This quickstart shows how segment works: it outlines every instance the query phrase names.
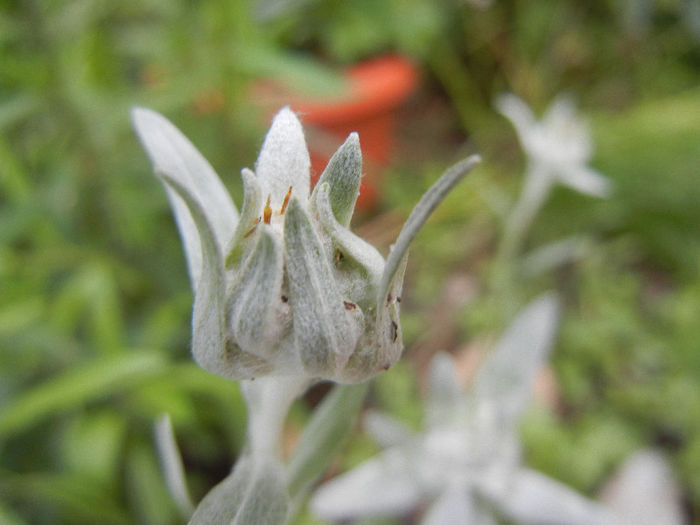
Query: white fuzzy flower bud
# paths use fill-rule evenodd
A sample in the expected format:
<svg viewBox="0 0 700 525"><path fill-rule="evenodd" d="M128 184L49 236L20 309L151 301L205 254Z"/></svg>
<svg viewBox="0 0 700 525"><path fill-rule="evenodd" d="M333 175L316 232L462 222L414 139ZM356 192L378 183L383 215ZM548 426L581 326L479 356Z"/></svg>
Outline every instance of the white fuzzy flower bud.
<svg viewBox="0 0 700 525"><path fill-rule="evenodd" d="M295 375L346 382L361 382L394 365L403 350L399 316L399 305L408 245L432 211L454 185L479 161L476 157L458 163L445 174L419 203L404 227L386 262L377 250L347 229L359 191L362 164L359 137L354 132L337 151L310 196L310 162L300 122L289 108L284 108L277 114L263 144L255 170L242 170L244 195L240 216L215 173L187 139L165 118L147 109L133 110L134 125L160 179L165 183L185 246L195 297L193 317L193 352L196 362L211 372L232 379L248 379L264 375Z"/></svg>

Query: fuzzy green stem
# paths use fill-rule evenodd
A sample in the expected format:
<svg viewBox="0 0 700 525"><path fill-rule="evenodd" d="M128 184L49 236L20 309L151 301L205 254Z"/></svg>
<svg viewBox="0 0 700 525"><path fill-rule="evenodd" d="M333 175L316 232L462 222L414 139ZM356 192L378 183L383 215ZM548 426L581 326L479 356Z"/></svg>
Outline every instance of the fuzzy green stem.
<svg viewBox="0 0 700 525"><path fill-rule="evenodd" d="M283 377L269 376L259 378L253 381L242 381L242 388L248 407L248 450L253 458L280 458L280 441L286 416L293 401L309 386L310 380L304 377L296 376Z"/></svg>

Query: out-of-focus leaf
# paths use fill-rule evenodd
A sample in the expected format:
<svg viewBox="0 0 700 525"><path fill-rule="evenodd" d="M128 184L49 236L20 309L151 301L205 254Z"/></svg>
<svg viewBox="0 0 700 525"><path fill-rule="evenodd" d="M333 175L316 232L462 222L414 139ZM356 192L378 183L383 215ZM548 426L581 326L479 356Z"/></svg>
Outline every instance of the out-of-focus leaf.
<svg viewBox="0 0 700 525"><path fill-rule="evenodd" d="M83 320L88 320L87 327L97 350L101 354L112 354L120 352L124 347L124 328L122 324L123 315L120 307L116 282L109 268L99 264L88 264L77 272L65 285L52 308L53 315L52 322L59 330L72 333Z"/></svg>
<svg viewBox="0 0 700 525"><path fill-rule="evenodd" d="M7 142L0 136L0 165L2 168L0 171L0 190L8 196L15 202L23 202L30 195L32 188L28 175L20 159ZM0 129L3 127L0 121Z"/></svg>
<svg viewBox="0 0 700 525"><path fill-rule="evenodd" d="M27 525L27 523L23 520L15 513L11 510L0 503L0 522L4 525Z"/></svg>
<svg viewBox="0 0 700 525"><path fill-rule="evenodd" d="M38 107L40 101L32 95L22 95L13 97L6 101L0 102L0 130L4 129L23 119ZM1 30L5 30L4 26Z"/></svg>
<svg viewBox="0 0 700 525"><path fill-rule="evenodd" d="M0 408L0 438L22 431L46 417L54 416L64 411L74 409L91 400L99 399L128 390L143 381L166 371L166 364L162 356L154 352L142 351L114 357L101 358L76 367L59 375L12 399Z"/></svg>
<svg viewBox="0 0 700 525"><path fill-rule="evenodd" d="M33 296L16 302L4 305L0 309L0 337L8 336L14 334L20 333L24 330L26 330L41 318L44 308L42 298L37 296Z"/></svg>
<svg viewBox="0 0 700 525"><path fill-rule="evenodd" d="M176 521L177 512L164 483L152 446L144 443L137 443L129 449L126 461L127 497L134 514L140 518L139 522L153 525L168 525Z"/></svg>
<svg viewBox="0 0 700 525"><path fill-rule="evenodd" d="M242 66L258 77L272 77L294 89L309 96L333 96L338 97L349 91L349 84L344 76L321 62L300 56L292 56L281 53L277 50L271 50L260 47L246 47L239 57Z"/></svg>
<svg viewBox="0 0 700 525"><path fill-rule="evenodd" d="M168 490L181 515L187 519L192 515L194 508L187 486L182 458L176 440L169 416L165 414L156 421L154 429L154 437L160 459L160 463Z"/></svg>
<svg viewBox="0 0 700 525"><path fill-rule="evenodd" d="M652 100L634 107L624 114L608 114L596 120L597 166L615 177L616 198L592 212L610 223L610 228L632 234L645 255L661 267L686 277L696 275L700 239L691 225L697 225L700 220L700 187L697 183L697 167L700 163L700 150L697 138L700 133L700 121L695 116L700 105L700 89L696 88L675 96ZM583 222L579 220L568 226L569 232ZM551 210L561 216L562 210L560 206ZM585 221L594 220L589 215Z"/></svg>
<svg viewBox="0 0 700 525"><path fill-rule="evenodd" d="M98 523L106 525L129 525L133 522L128 518L124 510L116 505L114 496L102 485L90 477L81 475L45 473L19 475L0 471L0 500L10 499L21 501L35 507L45 505L58 508L69 517L68 523Z"/></svg>
<svg viewBox="0 0 700 525"><path fill-rule="evenodd" d="M345 439L354 426L368 387L368 383L354 385L338 385L333 390L315 410L311 419L304 429L298 445L289 463L287 470L287 487L292 498L303 496L307 488L322 474L342 445Z"/></svg>
<svg viewBox="0 0 700 525"><path fill-rule="evenodd" d="M79 417L74 418L67 427L62 440L62 457L66 467L69 471L84 473L102 481L107 486L111 486L118 478L120 470L121 455L127 428L127 423L125 419L115 412L105 410L100 412L83 414Z"/></svg>

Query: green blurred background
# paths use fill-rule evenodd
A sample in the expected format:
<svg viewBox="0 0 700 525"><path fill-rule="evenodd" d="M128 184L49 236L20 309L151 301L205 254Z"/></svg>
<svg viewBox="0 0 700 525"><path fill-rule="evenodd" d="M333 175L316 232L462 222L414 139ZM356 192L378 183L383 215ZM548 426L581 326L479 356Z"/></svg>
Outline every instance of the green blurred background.
<svg viewBox="0 0 700 525"><path fill-rule="evenodd" d="M396 226L443 168L464 153L480 151L485 163L436 213L412 249L404 302L405 360L375 383L369 403L417 425L424 365L435 350L448 349L463 360L493 339L507 323L489 278L503 217L519 188L524 161L511 126L492 109L494 95L511 90L541 111L557 93L569 92L590 117L597 151L592 165L614 180L615 194L604 202L558 188L536 222L527 244L530 249L576 234L586 237L585 250L547 272L525 271L511 300L519 303L552 286L563 295L566 310L552 362L553 384L549 395L532 410L522 429L527 462L592 496L629 453L642 446L656 445L668 452L683 488L684 504L694 523L700 523L700 52L700 4L694 0L496 1L491 4L453 0L306 0L228 1L144 0L138 3L73 0L6 0L0 4L0 524L173 524L181 522L167 494L152 442L152 421L163 412L170 413L185 460L190 487L197 500L228 471L244 441L245 411L237 386L198 369L189 357L191 294L179 241L164 195L128 123L131 105L150 106L171 118L209 159L240 204L239 168L252 165L268 123L253 87L265 78L320 97L338 87L337 69L389 52L408 55L421 69L421 85L399 111L399 136L394 162L383 171L379 205L356 220L356 227L386 251ZM361 435L350 444L338 465L350 465L371 453L374 446ZM293 412L287 434L291 443L315 401L312 395ZM448 291L462 285L463 296L455 300Z"/></svg>

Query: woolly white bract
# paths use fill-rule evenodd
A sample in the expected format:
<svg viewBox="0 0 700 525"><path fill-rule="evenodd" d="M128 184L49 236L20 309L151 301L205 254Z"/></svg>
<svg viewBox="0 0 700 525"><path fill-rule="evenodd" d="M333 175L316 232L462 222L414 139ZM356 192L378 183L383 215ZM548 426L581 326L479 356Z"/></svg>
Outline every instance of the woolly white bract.
<svg viewBox="0 0 700 525"><path fill-rule="evenodd" d="M426 194L407 221L386 261L377 250L347 229L359 191L362 161L358 135L353 132L334 155L310 195L309 155L300 122L292 111L285 107L275 117L261 149L254 172L246 168L241 172L244 192L240 215L214 170L187 139L165 118L150 110L138 108L132 111L134 126L154 166L155 174L164 181L184 244L195 295L193 318L193 355L198 364L210 372L232 379L249 379L266 375L292 375L351 383L365 381L397 362L403 349L399 315L399 305L408 244L446 193L479 161L475 156L453 166Z"/></svg>

